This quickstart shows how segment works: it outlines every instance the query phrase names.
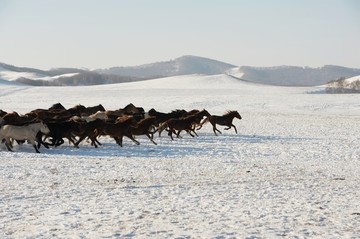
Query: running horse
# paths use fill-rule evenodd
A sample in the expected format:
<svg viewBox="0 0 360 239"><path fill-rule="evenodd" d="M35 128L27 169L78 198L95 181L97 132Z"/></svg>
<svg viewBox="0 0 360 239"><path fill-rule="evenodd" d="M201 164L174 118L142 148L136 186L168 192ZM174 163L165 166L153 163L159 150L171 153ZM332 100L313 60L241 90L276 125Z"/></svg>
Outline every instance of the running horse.
<svg viewBox="0 0 360 239"><path fill-rule="evenodd" d="M210 117L211 116L207 110L204 109L200 111L197 110L192 112L197 112L192 114L185 117L177 118L172 118L160 124L160 125L157 130L159 132L159 136L160 136L162 131L166 129L167 129L168 133L168 134L171 138L173 140L172 134L175 134L179 139L180 137L180 133L183 129L185 131L193 137L195 136L191 133L193 132L196 136L198 136L196 132L195 131L195 127L200 124L200 123L204 116Z"/></svg>
<svg viewBox="0 0 360 239"><path fill-rule="evenodd" d="M215 135L217 135L216 131L217 133L218 131L221 135L221 131L220 131L216 128L216 124L224 126L225 126L229 127L224 129L227 130L229 130L232 126L234 129L236 134L237 132L237 130L235 126L232 122L234 118L238 118L240 121L242 118L238 112L239 111L228 111L227 113L221 116L215 115L208 116L200 125L199 130L202 126L202 125L208 122L210 122L212 125Z"/></svg>
<svg viewBox="0 0 360 239"><path fill-rule="evenodd" d="M41 122L36 122L38 123L32 123L27 125L19 126L9 125L5 125L0 128L0 143L4 138L5 140L5 144L8 150L11 151L12 143L11 145L11 140L26 140L31 144L32 144L35 149L36 153L40 153L36 145L35 141L37 140L37 136L38 132L41 132L47 135L50 131L46 124L45 124Z"/></svg>

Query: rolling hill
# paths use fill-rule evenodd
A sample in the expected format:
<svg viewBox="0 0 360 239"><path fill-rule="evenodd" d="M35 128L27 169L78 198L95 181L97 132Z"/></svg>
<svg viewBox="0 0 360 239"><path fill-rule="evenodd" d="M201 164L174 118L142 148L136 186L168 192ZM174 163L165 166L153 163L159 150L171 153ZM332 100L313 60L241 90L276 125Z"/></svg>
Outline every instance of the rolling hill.
<svg viewBox="0 0 360 239"><path fill-rule="evenodd" d="M172 60L136 66L120 67L113 67L106 69L89 70L72 68L57 68L46 71L27 67L18 67L2 63L0 63L0 80L13 81L28 85L51 85L55 86L66 85L94 85L129 82L174 76L195 74L210 75L226 74L236 78L251 82L270 85L287 86L310 86L323 85L329 82L338 80L340 78L348 78L360 75L360 69L343 67L344 66L327 65L318 68L291 66L259 67L247 66L238 66L207 58L195 56L187 55Z"/></svg>

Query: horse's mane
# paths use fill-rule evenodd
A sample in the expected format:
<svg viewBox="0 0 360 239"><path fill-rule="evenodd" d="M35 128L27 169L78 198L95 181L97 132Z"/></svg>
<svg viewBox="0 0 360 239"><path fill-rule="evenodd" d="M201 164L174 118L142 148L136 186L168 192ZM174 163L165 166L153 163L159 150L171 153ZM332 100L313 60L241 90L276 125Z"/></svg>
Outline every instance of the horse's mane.
<svg viewBox="0 0 360 239"><path fill-rule="evenodd" d="M171 113L185 113L186 111L182 109L183 110L177 109L176 110L172 110Z"/></svg>
<svg viewBox="0 0 360 239"><path fill-rule="evenodd" d="M229 110L223 115L226 116L231 115L237 112L233 110Z"/></svg>

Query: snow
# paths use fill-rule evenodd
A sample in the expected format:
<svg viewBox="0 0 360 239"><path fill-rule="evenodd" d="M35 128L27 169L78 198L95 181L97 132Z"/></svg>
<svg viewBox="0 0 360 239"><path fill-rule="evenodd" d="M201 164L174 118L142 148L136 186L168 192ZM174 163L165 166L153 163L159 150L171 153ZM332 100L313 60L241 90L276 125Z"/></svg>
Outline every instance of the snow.
<svg viewBox="0 0 360 239"><path fill-rule="evenodd" d="M199 137L194 138L185 134L173 141L165 135L154 138L158 145L154 145L145 137L138 137L141 144L137 146L125 138L123 149L119 147L110 139L105 137L99 138L104 145L96 149L85 142L77 149L68 144L52 149L40 148L41 154L36 154L30 145L16 145L13 152L7 152L4 145L0 145L0 236L6 238L191 238L357 238L360 234L360 206L358 186L360 182L360 128L358 124L360 117L359 94L307 94L318 89L314 87L278 87L247 83L225 75L210 76L192 75L112 85L69 87L32 87L0 85L1 110L25 113L36 108L47 108L60 101L67 108L80 103L89 106L101 104L108 109L121 108L130 103L150 109L166 112L175 109L206 109L212 114L222 114L228 110L239 110L243 120L234 120L238 133L218 127L224 133L216 137L208 123L198 132Z"/></svg>
<svg viewBox="0 0 360 239"><path fill-rule="evenodd" d="M354 83L355 82L360 81L360 76L356 76L349 78L345 79L345 83L348 84Z"/></svg>
<svg viewBox="0 0 360 239"><path fill-rule="evenodd" d="M227 71L226 74L231 75L229 76L233 76L240 79L244 76L244 74L241 70L240 68L242 67L236 67L234 68L233 68Z"/></svg>

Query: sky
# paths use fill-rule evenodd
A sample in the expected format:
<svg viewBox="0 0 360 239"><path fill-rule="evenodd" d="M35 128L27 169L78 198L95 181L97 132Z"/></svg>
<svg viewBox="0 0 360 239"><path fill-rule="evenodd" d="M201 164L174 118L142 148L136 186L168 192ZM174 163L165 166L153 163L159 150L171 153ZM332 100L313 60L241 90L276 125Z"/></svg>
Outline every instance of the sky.
<svg viewBox="0 0 360 239"><path fill-rule="evenodd" d="M213 59L240 66L270 66L287 65L317 67L329 64L360 68L360 1L355 0L175 0L18 0L0 0L0 62L14 65L47 69L55 67L82 67L91 69L118 66L132 66L175 59L184 55L194 55Z"/></svg>

